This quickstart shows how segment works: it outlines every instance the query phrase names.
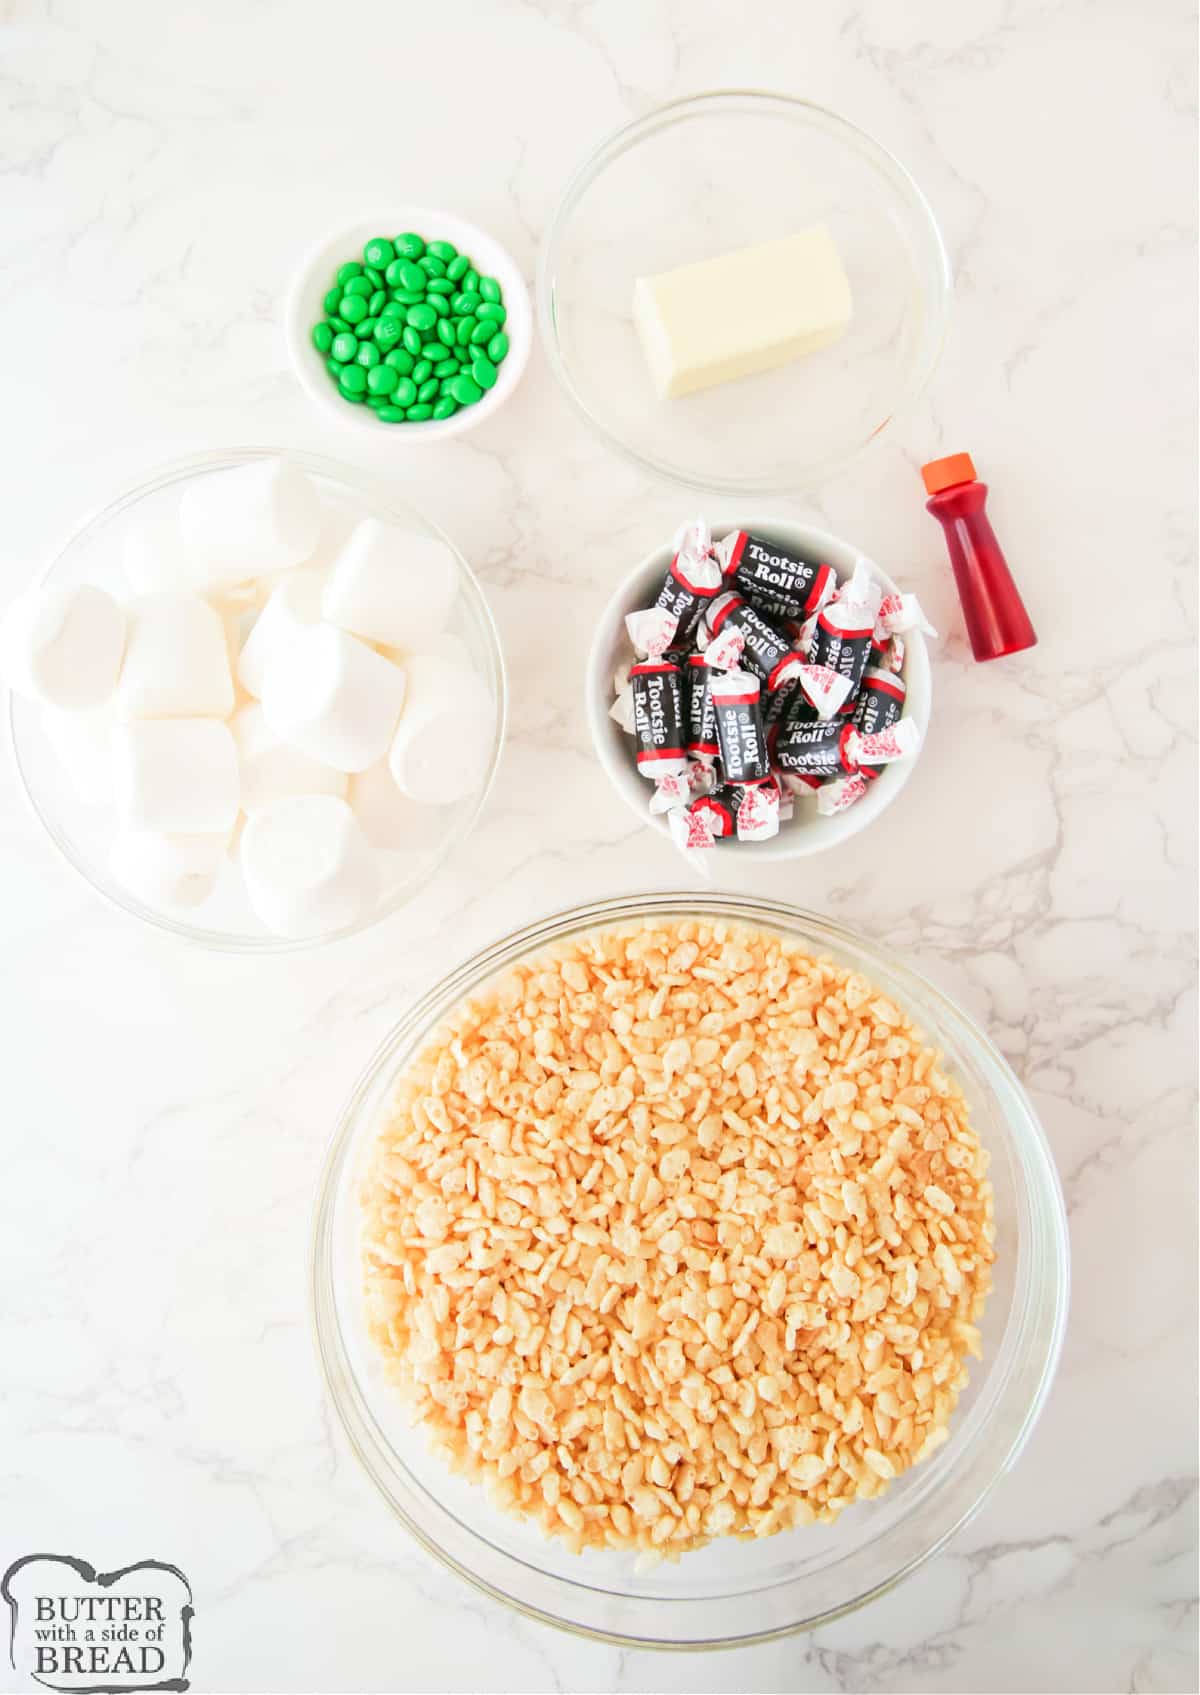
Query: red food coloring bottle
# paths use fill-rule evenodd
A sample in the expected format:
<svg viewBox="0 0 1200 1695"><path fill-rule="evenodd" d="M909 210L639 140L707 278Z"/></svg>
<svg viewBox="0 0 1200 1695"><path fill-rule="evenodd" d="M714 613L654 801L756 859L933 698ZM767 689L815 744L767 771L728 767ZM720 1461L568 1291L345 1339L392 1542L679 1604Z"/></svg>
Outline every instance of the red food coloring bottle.
<svg viewBox="0 0 1200 1695"><path fill-rule="evenodd" d="M977 480L971 456L960 453L925 464L921 471L928 495L927 508L942 524L974 657L978 662L993 659L1034 647L1038 639L986 513L987 485Z"/></svg>

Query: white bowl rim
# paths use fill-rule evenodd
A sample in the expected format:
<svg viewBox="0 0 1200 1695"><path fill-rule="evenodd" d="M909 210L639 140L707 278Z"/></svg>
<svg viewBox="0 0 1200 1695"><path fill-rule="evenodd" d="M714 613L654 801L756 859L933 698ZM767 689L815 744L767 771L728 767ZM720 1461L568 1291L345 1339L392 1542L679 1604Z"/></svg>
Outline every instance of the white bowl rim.
<svg viewBox="0 0 1200 1695"><path fill-rule="evenodd" d="M245 935L205 928L173 918L169 912L145 905L121 888L100 883L80 864L66 839L36 801L21 757L15 715L18 696L8 689L5 722L10 759L24 803L63 862L99 898L113 908L154 928L215 952L256 955L305 952L361 934L392 917L420 893L474 830L495 784L507 731L508 683L503 647L488 598L465 556L439 526L406 497L394 494L376 473L329 458L277 446L241 445L201 452L164 464L111 500L94 506L64 532L59 544L25 587L37 587L49 581L62 555L96 523L113 518L142 499L186 475L219 470L261 458L284 457L309 473L357 488L367 485L382 505L393 500L414 514L455 556L481 617L495 671L496 735L489 775L468 818L424 873L405 886L401 895L352 925L316 937L290 938L269 934Z"/></svg>
<svg viewBox="0 0 1200 1695"><path fill-rule="evenodd" d="M857 804L834 817L811 820L797 816L767 842L719 845L712 851L713 872L719 871L722 859L736 855L739 864L752 854L762 861L791 861L834 849L871 824L893 803L910 778L924 750L932 707L932 671L924 635L918 630L905 637L906 714L916 723L922 739L916 754L885 770ZM633 761L612 756L611 677L605 654L625 613L645 605L644 593L655 578L664 575L673 553L670 542L653 549L628 571L606 603L594 631L585 667L585 704L594 752L615 790L641 821L664 835L670 835L665 816L649 814L650 785L637 771ZM724 519L712 524L712 534L719 538L736 529L776 535L789 544L816 552L836 567L861 558L889 594L899 590L889 574L861 550L831 532L799 520L758 514Z"/></svg>
<svg viewBox="0 0 1200 1695"><path fill-rule="evenodd" d="M447 210L415 205L399 205L372 216L363 216L329 231L309 247L295 272L286 299L283 322L292 367L305 393L327 412L359 430L367 430L377 439L389 434L407 445L427 445L463 434L491 418L518 387L527 365L533 341L533 310L528 287L512 254L499 240L474 223ZM509 352L500 365L496 384L473 406L462 408L450 418L393 426L379 423L366 407L344 401L331 386L320 355L310 342L312 323L302 301L318 268L327 269L333 256L329 250L345 246L347 258L355 258L364 241L380 229L410 229L438 231L462 249L477 248L501 283L508 316L503 327L510 338Z"/></svg>

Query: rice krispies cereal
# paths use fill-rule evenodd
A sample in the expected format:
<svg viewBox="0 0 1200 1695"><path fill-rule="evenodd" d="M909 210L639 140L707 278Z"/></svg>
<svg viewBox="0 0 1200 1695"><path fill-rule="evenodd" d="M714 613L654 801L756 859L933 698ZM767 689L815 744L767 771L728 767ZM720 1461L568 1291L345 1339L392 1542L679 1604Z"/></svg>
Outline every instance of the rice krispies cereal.
<svg viewBox="0 0 1200 1695"><path fill-rule="evenodd" d="M596 929L523 961L456 1008L399 1079L362 1183L368 1327L387 1369L431 1437L455 1467L486 1483L501 1507L530 1517L577 1549L597 1545L674 1555L719 1535L757 1536L835 1515L852 1500L870 1497L945 1439L989 1287L994 1235L987 1157L971 1129L960 1091L906 1015L864 979L770 931L717 921L680 919Z"/></svg>

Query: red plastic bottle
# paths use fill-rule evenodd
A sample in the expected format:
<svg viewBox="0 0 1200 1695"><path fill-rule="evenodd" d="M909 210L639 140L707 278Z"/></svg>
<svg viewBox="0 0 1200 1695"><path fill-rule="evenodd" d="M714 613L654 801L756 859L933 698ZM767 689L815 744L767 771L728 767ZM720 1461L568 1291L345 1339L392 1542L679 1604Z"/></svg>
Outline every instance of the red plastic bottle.
<svg viewBox="0 0 1200 1695"><path fill-rule="evenodd" d="M929 498L927 508L943 526L974 658L982 662L1036 646L1037 637L986 514L987 485L978 481L970 455L962 453L928 463L921 470Z"/></svg>

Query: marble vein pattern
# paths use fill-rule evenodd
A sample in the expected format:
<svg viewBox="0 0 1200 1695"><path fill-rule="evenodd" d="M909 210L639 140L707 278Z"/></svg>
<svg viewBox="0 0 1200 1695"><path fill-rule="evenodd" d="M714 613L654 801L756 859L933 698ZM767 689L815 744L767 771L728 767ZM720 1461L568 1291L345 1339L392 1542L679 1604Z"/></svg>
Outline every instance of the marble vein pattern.
<svg viewBox="0 0 1200 1695"><path fill-rule="evenodd" d="M211 446L269 442L354 459L386 475L453 535L480 575L500 625L513 684L510 740L484 823L416 907L349 944L281 961L184 951L105 907L51 853L7 773L0 781L4 1156L0 1185L0 1568L35 1548L59 1548L109 1569L152 1554L179 1563L196 1588L194 1688L208 1690L1188 1691L1197 1688L1195 1184L1195 37L1185 0L841 0L794 6L750 0L478 0L448 8L397 0L212 0L200 11L134 0L12 0L0 10L0 284L5 332L0 599L18 590L78 517L162 462ZM423 456L348 431L307 402L288 369L279 315L292 268L317 233L386 200L440 202L493 229L532 277L537 245L570 170L606 132L664 98L723 85L787 87L847 113L895 150L930 195L958 279L950 342L919 408L839 480L770 506L853 538L921 596L939 630L934 726L920 768L882 827L830 857L727 880L814 907L900 948L991 1031L1042 1114L1068 1197L1075 1278L1071 1320L1056 1390L1022 1461L950 1547L892 1596L807 1638L680 1660L572 1640L483 1600L407 1540L360 1473L321 1391L306 1308L310 1208L322 1151L350 1084L405 1002L447 964L537 915L587 896L680 885L687 872L610 790L589 748L579 688L590 623L616 578L690 512L693 500L618 463L570 412L539 351L514 402L488 429ZM923 459L965 447L974 453L1042 642L1010 663L974 666L917 472Z"/></svg>

